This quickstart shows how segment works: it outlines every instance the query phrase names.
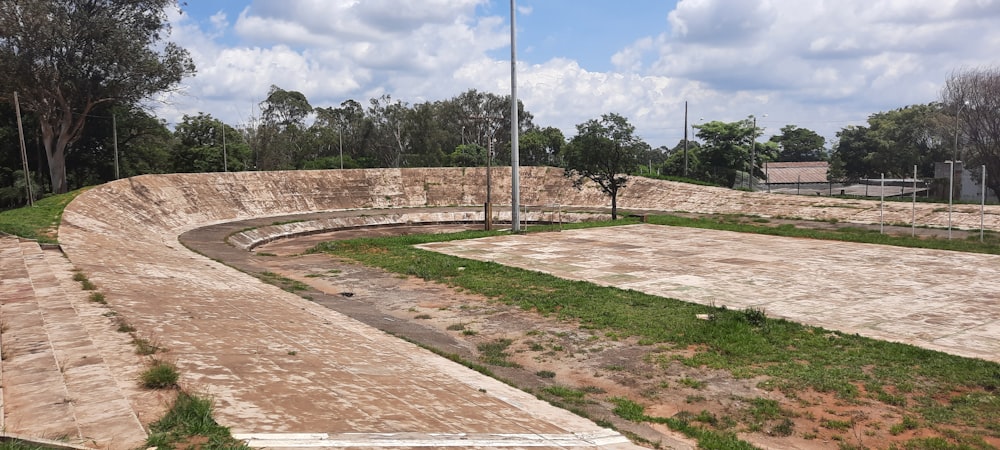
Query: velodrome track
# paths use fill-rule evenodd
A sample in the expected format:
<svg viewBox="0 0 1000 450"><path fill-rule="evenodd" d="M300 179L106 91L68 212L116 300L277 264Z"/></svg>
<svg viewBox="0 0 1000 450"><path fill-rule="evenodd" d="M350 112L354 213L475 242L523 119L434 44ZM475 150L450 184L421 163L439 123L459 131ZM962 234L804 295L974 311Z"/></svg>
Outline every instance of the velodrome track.
<svg viewBox="0 0 1000 450"><path fill-rule="evenodd" d="M182 372L181 387L213 396L217 420L237 434L269 447L355 445L378 446L546 446L554 448L632 447L621 435L410 345L186 249L176 239L181 233L200 227L243 219L354 209L368 223L388 223L402 216L379 216L377 209L407 207L405 220L421 221L421 207L481 205L485 200L484 169L444 168L152 175L111 182L83 193L66 208L58 239L70 265L83 272L106 294L113 310L168 349ZM619 205L622 209L752 214L864 223L879 221L879 202L741 192L636 178L621 194ZM576 191L558 168L522 168L521 204L568 209L606 207L608 200L591 187ZM5 429L31 435L53 434L24 415L18 415L18 397L32 393L15 387L17 357L3 363ZM63 349L50 345L57 372L47 377L55 382L74 378L57 356L82 351L100 355L124 404L154 401L129 388L135 380L116 374L109 349ZM97 436L100 426L75 425L78 437L103 447L132 448L139 437ZM946 226L948 213L935 204L917 204L917 224ZM13 259L33 260L34 249L21 243L17 253L7 245L2 272L19 271ZM509 170L494 172L494 204L509 204ZM957 227L979 228L978 207L958 206L953 218ZM888 203L884 212L886 223L910 222L910 203ZM41 306L23 313L40 319L51 339L58 315ZM3 313L18 311L31 295L26 288L16 296L5 297ZM79 328L97 343L99 317L91 317ZM1000 229L1000 208L989 207L986 228ZM87 418L81 393L72 414ZM3 278L8 285L25 279L20 276ZM135 423L148 423L152 417L134 417ZM70 288L61 288L65 297L74 297ZM452 220L469 220L468 212Z"/></svg>

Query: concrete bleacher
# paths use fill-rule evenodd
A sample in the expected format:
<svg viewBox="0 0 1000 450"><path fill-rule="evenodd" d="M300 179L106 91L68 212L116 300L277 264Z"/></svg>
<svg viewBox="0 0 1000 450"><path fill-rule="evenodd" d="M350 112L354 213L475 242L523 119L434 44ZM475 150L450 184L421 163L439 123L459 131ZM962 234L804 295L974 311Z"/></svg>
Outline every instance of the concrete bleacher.
<svg viewBox="0 0 1000 450"><path fill-rule="evenodd" d="M2 332L3 432L31 439L47 439L65 444L104 448L113 445L139 446L145 441L146 434L126 395L119 387L120 382L93 342L79 310L80 288L66 276L68 263L58 252L42 250L36 242L0 237L0 271Z"/></svg>

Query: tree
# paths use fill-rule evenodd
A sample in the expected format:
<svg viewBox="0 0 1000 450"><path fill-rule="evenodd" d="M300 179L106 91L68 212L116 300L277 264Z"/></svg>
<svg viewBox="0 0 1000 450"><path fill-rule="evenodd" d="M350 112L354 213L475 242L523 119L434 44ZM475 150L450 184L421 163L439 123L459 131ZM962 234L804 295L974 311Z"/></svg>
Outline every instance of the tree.
<svg viewBox="0 0 1000 450"><path fill-rule="evenodd" d="M678 177L685 177L685 160L684 141L682 138L675 147L665 152L666 158L659 166L659 172L663 175ZM698 158L698 154L702 145L696 141L688 140L687 145L687 165L689 169L689 173L688 178L697 179L697 169L700 165ZM692 168L696 169L694 171L690 170Z"/></svg>
<svg viewBox="0 0 1000 450"><path fill-rule="evenodd" d="M831 177L852 180L877 177L883 174L894 177L912 176L912 167L917 164L920 176L932 176L934 163L947 157L948 142L944 116L940 104L932 103L924 105L912 105L890 111L873 114L868 119L868 126L849 126L837 133L838 140L831 155Z"/></svg>
<svg viewBox="0 0 1000 450"><path fill-rule="evenodd" d="M314 110L304 95L296 91L287 91L277 86L272 85L266 99L260 104L262 116L256 135L257 161L261 170L284 170L293 169L304 159L309 159L306 151L305 118Z"/></svg>
<svg viewBox="0 0 1000 450"><path fill-rule="evenodd" d="M627 185L628 174L635 170L639 163L639 155L648 149L649 145L634 135L635 129L625 118L617 114L603 114L600 120L593 119L577 125L577 135L571 139L564 153L566 176L574 179L574 185L579 189L586 180L594 181L611 199L612 207L612 220L617 219L617 200L618 192Z"/></svg>
<svg viewBox="0 0 1000 450"><path fill-rule="evenodd" d="M561 156L560 153L565 143L565 138L563 134L559 129L552 127L547 127L540 129L533 129L519 135L519 152L520 164L526 166L551 165L558 165Z"/></svg>
<svg viewBox="0 0 1000 450"><path fill-rule="evenodd" d="M752 118L748 118L740 121L728 123L716 121L694 126L698 130L697 135L704 143L698 151L698 166L690 172L692 177L724 186L732 187L736 184L737 173L745 171L749 172L751 144L761 133L760 128L754 128ZM752 170L755 176L763 175L760 163L765 158L754 158L754 166Z"/></svg>
<svg viewBox="0 0 1000 450"><path fill-rule="evenodd" d="M203 172L240 171L248 169L252 163L249 147L241 138L236 130L207 114L200 113L196 116L184 116L182 122L178 124L175 130L175 143L173 152L174 170L178 172Z"/></svg>
<svg viewBox="0 0 1000 450"><path fill-rule="evenodd" d="M775 135L770 138L770 141L778 145L779 151L776 161L787 162L820 161L826 160L825 139L813 131L805 128L799 128L794 125L787 125L781 128L781 134Z"/></svg>
<svg viewBox="0 0 1000 450"><path fill-rule="evenodd" d="M95 107L103 103L136 104L154 94L171 89L184 77L194 72L194 66L187 51L172 43L161 41L169 29L165 8L176 4L176 0L49 0L45 1L0 1L0 68L0 93L19 92L24 110L37 114L48 163L53 192L62 193L68 190L66 175L66 152L81 136L88 116Z"/></svg>
<svg viewBox="0 0 1000 450"><path fill-rule="evenodd" d="M487 165L488 150L476 144L461 144L449 156L452 166L461 167L479 167Z"/></svg>
<svg viewBox="0 0 1000 450"><path fill-rule="evenodd" d="M985 165L987 172L986 186L996 195L1000 195L1000 67L989 67L964 70L955 72L948 78L942 93L942 101L945 109L950 117L952 142L949 144L955 146L960 160L963 154L967 155L967 165Z"/></svg>

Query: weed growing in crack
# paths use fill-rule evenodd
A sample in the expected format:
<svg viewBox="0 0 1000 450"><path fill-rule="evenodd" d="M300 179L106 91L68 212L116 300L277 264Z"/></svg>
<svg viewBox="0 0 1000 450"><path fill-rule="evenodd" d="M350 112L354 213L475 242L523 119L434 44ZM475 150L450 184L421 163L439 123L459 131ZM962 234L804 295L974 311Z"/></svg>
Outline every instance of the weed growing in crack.
<svg viewBox="0 0 1000 450"><path fill-rule="evenodd" d="M151 364L140 376L140 381L144 387L152 389L174 388L179 377L179 372L174 364L166 361L154 359Z"/></svg>

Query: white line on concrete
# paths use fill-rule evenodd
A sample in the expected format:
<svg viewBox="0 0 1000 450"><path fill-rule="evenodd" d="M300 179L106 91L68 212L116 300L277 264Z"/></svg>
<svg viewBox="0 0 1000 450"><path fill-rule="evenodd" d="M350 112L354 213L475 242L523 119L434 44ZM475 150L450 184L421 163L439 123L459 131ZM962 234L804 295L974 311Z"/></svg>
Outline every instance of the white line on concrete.
<svg viewBox="0 0 1000 450"><path fill-rule="evenodd" d="M296 448L342 447L533 447L601 447L631 443L628 439L611 429L588 433L554 434L430 433L265 433L233 434L234 438L247 442L248 446L254 448L275 447Z"/></svg>

